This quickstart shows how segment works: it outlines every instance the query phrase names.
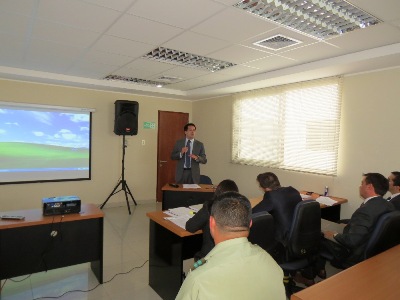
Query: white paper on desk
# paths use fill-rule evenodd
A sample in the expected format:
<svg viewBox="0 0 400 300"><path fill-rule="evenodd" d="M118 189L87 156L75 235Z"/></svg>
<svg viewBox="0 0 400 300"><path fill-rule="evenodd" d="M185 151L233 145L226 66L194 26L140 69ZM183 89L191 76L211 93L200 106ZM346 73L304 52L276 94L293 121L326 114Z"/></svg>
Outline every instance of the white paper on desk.
<svg viewBox="0 0 400 300"><path fill-rule="evenodd" d="M195 211L189 208L185 207L178 207L176 208L169 209L166 211L164 211L164 213L170 216L175 217L182 217L191 218L195 212Z"/></svg>
<svg viewBox="0 0 400 300"><path fill-rule="evenodd" d="M302 199L303 200L307 200L311 199L311 196L309 195L304 194L300 194Z"/></svg>
<svg viewBox="0 0 400 300"><path fill-rule="evenodd" d="M185 226L187 221L191 218L190 217L182 216L180 217L165 217L164 219L172 222L181 228L186 230Z"/></svg>
<svg viewBox="0 0 400 300"><path fill-rule="evenodd" d="M196 212L198 212L203 206L203 204L195 204L197 205L193 205L189 206L189 208Z"/></svg>
<svg viewBox="0 0 400 300"><path fill-rule="evenodd" d="M183 184L183 188L192 189L200 189L201 187L197 184Z"/></svg>
<svg viewBox="0 0 400 300"><path fill-rule="evenodd" d="M328 197L324 196L321 196L317 198L316 201L322 204L324 204L328 206L331 206L337 203L338 202Z"/></svg>

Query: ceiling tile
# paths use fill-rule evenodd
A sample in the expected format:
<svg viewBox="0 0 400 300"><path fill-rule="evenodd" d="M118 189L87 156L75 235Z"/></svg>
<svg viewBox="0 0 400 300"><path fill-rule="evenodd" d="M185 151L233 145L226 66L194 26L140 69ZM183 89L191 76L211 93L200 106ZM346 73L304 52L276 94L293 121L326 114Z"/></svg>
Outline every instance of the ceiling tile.
<svg viewBox="0 0 400 300"><path fill-rule="evenodd" d="M138 17L130 15L124 15L108 30L107 34L145 43L156 45L163 43L179 34L183 31L178 28L163 24L148 20Z"/></svg>
<svg viewBox="0 0 400 300"><path fill-rule="evenodd" d="M167 1L163 0L154 0L150 1L146 0L138 0L128 12L133 15L142 17L151 20L185 29L189 28L208 18L220 10L224 8L224 6L213 1L209 0L171 0Z"/></svg>
<svg viewBox="0 0 400 300"><path fill-rule="evenodd" d="M120 13L114 10L106 8L80 1L74 0L41 0L39 3L38 13L37 14L39 18L46 20L64 24L74 27L99 32L103 32L116 20Z"/></svg>
<svg viewBox="0 0 400 300"><path fill-rule="evenodd" d="M33 28L32 37L38 39L52 41L56 43L64 44L74 46L83 47L85 48L90 46L99 37L99 33L82 29L75 28L61 24L46 21L38 20L35 24Z"/></svg>
<svg viewBox="0 0 400 300"><path fill-rule="evenodd" d="M187 31L174 38L162 45L162 47L173 49L178 49L182 51L194 54L205 56L210 53L225 47L232 44L231 43L218 39L202 35L194 32Z"/></svg>
<svg viewBox="0 0 400 300"><path fill-rule="evenodd" d="M245 64L247 66L260 69L259 73L260 72L263 72L275 70L275 69L287 67L296 64L296 61L292 59L287 58L276 55L271 55L271 56L257 60L252 61Z"/></svg>
<svg viewBox="0 0 400 300"><path fill-rule="evenodd" d="M29 16L33 11L37 4L37 0L25 0L22 5L21 1L11 0L1 0L0 3L0 11L2 12L22 14L22 15Z"/></svg>
<svg viewBox="0 0 400 300"><path fill-rule="evenodd" d="M122 38L107 35L103 35L93 46L91 49L115 54L125 55L130 57L135 58L141 57L149 52L155 48L151 45Z"/></svg>
<svg viewBox="0 0 400 300"><path fill-rule="evenodd" d="M236 8L230 7L208 19L191 29L192 31L224 40L232 42L239 42L250 38L273 29L278 26L265 20L242 11Z"/></svg>
<svg viewBox="0 0 400 300"><path fill-rule="evenodd" d="M2 11L0 14L0 33L5 33L9 35L14 34L24 37L28 34L29 30L30 29L32 20L27 16L11 13L7 13Z"/></svg>
<svg viewBox="0 0 400 300"><path fill-rule="evenodd" d="M254 49L239 45L235 45L228 47L208 55L209 57L237 64L242 64L253 60L262 58L271 55L266 52Z"/></svg>
<svg viewBox="0 0 400 300"><path fill-rule="evenodd" d="M379 47L385 45L392 44L400 42L400 28L385 24L378 24L373 26L355 31L349 32L338 37L326 40L326 41L343 49L352 52Z"/></svg>
<svg viewBox="0 0 400 300"><path fill-rule="evenodd" d="M133 4L136 0L111 0L113 1L107 0L83 0L86 2L97 5L113 9L119 11L124 11Z"/></svg>

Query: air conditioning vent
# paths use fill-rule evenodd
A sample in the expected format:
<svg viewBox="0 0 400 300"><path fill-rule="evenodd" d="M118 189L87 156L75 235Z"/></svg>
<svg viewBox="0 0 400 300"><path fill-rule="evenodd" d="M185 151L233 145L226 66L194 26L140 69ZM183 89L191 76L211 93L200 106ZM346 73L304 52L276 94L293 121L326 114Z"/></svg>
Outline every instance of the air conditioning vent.
<svg viewBox="0 0 400 300"><path fill-rule="evenodd" d="M270 49L275 51L298 44L299 44L303 42L290 38L286 37L282 35L276 35L269 38L253 43L254 45L265 48Z"/></svg>

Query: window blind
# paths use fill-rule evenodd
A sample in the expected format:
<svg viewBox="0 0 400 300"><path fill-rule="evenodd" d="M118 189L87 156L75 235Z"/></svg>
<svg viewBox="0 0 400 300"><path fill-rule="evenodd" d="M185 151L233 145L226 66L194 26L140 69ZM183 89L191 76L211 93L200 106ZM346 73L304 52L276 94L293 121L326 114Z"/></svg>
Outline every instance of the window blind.
<svg viewBox="0 0 400 300"><path fill-rule="evenodd" d="M336 175L339 143L342 80L339 76L322 79L274 87L237 94L235 98L233 110L232 159L234 163L283 169L327 175Z"/></svg>

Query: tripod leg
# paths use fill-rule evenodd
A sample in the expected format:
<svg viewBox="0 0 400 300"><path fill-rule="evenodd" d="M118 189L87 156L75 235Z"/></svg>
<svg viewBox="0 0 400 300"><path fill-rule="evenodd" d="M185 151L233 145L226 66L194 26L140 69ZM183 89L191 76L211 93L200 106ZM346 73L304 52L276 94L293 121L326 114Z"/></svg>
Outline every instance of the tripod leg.
<svg viewBox="0 0 400 300"><path fill-rule="evenodd" d="M125 180L122 180L122 190L124 190L125 197L128 209L129 215L131 215L130 204L129 206L128 196L126 188L127 187L126 182Z"/></svg>
<svg viewBox="0 0 400 300"><path fill-rule="evenodd" d="M117 185L115 187L111 193L103 203L100 207L100 209L102 209L110 198L116 193L115 191L117 190L120 184L122 184L122 181L119 181Z"/></svg>
<svg viewBox="0 0 400 300"><path fill-rule="evenodd" d="M129 195L130 195L135 205L136 207L137 205L137 204L130 190L128 185L127 184L126 182L126 187L128 191Z"/></svg>

